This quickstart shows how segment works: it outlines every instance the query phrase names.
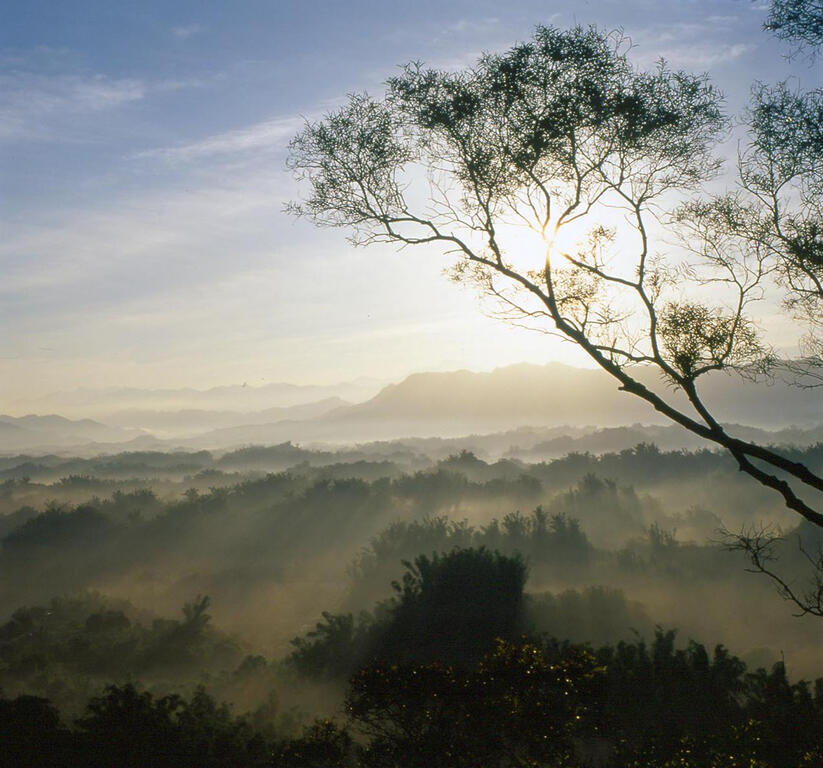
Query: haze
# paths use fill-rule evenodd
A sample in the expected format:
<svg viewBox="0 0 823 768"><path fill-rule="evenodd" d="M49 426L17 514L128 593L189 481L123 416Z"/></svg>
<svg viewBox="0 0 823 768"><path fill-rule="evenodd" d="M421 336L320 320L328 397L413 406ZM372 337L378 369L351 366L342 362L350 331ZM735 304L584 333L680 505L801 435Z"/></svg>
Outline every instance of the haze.
<svg viewBox="0 0 823 768"><path fill-rule="evenodd" d="M736 188L753 82L787 80L795 93L821 99L823 53L793 50L763 26L772 3L743 0L440 1L284 0L146 2L29 0L0 7L0 764L10 767L173 768L511 768L806 767L823 766L823 445L820 223L821 109L786 161L813 159L772 196L755 196L754 218L724 216L718 252L746 277L717 279L696 236L672 245L673 223L654 197L647 230L632 194L662 185L670 205ZM336 225L416 226L437 234L437 199L416 219L396 200L415 197L426 161L476 193L439 211L479 243L463 250L475 287L429 241L356 247ZM444 74L432 102L413 69L385 102L363 102L411 60L451 72L531 38L536 44L495 69L484 58L463 94ZM577 180L577 204L605 210L564 241L548 236L555 203ZM514 272L529 299L504 322L489 278ZM710 87L657 65L660 60L707 76L725 95L722 118ZM717 133L725 163L716 176L700 151ZM541 223L528 239L511 219L528 208ZM797 138L799 107L768 138ZM442 125L457 132L455 159L436 142ZM639 319L624 310L621 289L641 296ZM535 319L552 321L565 338L524 328ZM789 210L761 217L758 205L777 207L786 186ZM594 146L590 184L575 162ZM814 15L823 47L820 2L796 1ZM615 273L597 258L603 243L615 253ZM592 260L573 250L568 242L586 236ZM727 288L738 302L706 309ZM290 200L304 202L300 217L286 214ZM627 225L629 234L608 238L611 224Z"/></svg>
<svg viewBox="0 0 823 768"><path fill-rule="evenodd" d="M380 91L382 80L410 59L447 67L470 63L480 51L500 49L529 36L537 23L621 26L634 42L634 58L649 64L664 55L675 66L710 71L733 114L746 102L752 80L793 77L801 87L820 72L801 61L787 62L777 41L760 32L766 6L748 2L594 2L572 8L562 2L512 2L502 14L496 2L308 3L287 1L242 4L156 3L10 3L0 13L0 45L3 83L0 110L0 261L4 276L0 298L0 394L6 402L78 387L135 386L157 388L271 383L330 384L366 376L389 382L418 371L492 368L521 361L586 364L570 346L493 321L476 295L441 278L444 260L435 253L414 258L390 248L354 250L339 235L287 217L281 207L298 192L284 165L285 145L305 119L321 115L350 91Z"/></svg>

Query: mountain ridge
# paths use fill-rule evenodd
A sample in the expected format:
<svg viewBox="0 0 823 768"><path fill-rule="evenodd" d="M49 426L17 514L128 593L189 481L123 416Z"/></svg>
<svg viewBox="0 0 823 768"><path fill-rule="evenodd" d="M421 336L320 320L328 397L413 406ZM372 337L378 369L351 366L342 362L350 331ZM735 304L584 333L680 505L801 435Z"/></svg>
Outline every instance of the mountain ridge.
<svg viewBox="0 0 823 768"><path fill-rule="evenodd" d="M134 441L166 443L187 448L222 449L251 444L277 444L285 441L347 443L414 437L456 437L461 435L499 432L520 427L617 428L640 424L659 427L671 424L641 399L619 391L617 382L602 371L553 362L542 365L520 363L479 373L465 369L442 372L417 372L386 386L362 402L351 403L335 396L287 407L276 407L248 412L186 408L175 411L127 410L115 413L112 422L73 420L54 414L44 416L0 417L0 424L6 424L2 437L13 445L5 451L35 446L30 438L18 445L10 438L14 426L41 434L40 446L66 447L71 429L84 444ZM823 410L817 394L782 382L763 385L719 373L703 378L706 402L720 421L771 430L797 425L803 428L823 422ZM663 392L666 384L648 370L636 369L637 377L651 389ZM680 407L688 408L685 398L669 389L667 393ZM47 422L60 434L58 440L46 440Z"/></svg>

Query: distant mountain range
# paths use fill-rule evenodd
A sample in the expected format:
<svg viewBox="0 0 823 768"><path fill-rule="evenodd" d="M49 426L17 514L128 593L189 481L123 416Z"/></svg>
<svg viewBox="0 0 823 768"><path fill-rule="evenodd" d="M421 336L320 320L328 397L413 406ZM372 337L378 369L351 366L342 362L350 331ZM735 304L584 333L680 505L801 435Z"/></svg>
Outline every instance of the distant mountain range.
<svg viewBox="0 0 823 768"><path fill-rule="evenodd" d="M106 450L105 443L117 443L120 451L129 440L136 449L161 446L221 450L249 444L275 444L287 441L347 444L407 437L454 437L471 434L498 433L525 427L536 430L559 429L543 439L557 442L539 448L548 455L561 448L586 451L586 436L600 430L596 443L621 447L652 438L662 446L689 447L700 443L669 423L638 398L622 393L612 379L602 372L553 363L543 366L519 364L484 373L465 371L414 374L353 405L337 394L312 400L307 397L328 391L327 387L299 387L279 384L266 387L230 387L214 390L123 390L111 393L107 403L122 402L126 391L130 400L157 403L194 393L184 408L129 408L111 412L105 424L88 420L72 421L57 417L0 418L0 449L3 453L36 447L80 445ZM720 374L704 379L704 398L723 422L750 425L763 440L763 429L775 430L797 425L797 431L781 433L787 441L808 442L818 439L815 427L823 423L823 401L816 390L804 390L779 382L767 386ZM193 407L216 402L253 403L276 396L301 402L254 410ZM650 375L642 375L647 386L660 389L666 386ZM75 408L83 399L73 393Z"/></svg>
<svg viewBox="0 0 823 768"><path fill-rule="evenodd" d="M16 413L58 413L71 418L93 418L109 423L113 415L126 411L225 411L252 412L275 408L285 408L312 403L331 398L339 398L347 402L359 402L373 396L386 382L368 378L358 379L331 385L300 385L280 382L257 386L242 384L202 389L187 388L171 389L143 389L132 387L95 389L87 388L55 393L10 404Z"/></svg>
<svg viewBox="0 0 823 768"><path fill-rule="evenodd" d="M397 385L387 386L369 401L332 415L340 418L362 420L411 420L419 422L476 424L492 427L500 425L573 425L620 426L639 422L669 424L667 420L638 398L619 391L617 383L601 370L576 368L556 363L543 366L521 364L499 368L489 373L458 372L414 374ZM757 383L722 373L703 377L700 390L705 401L722 421L772 428L823 423L823 391L799 389L780 381ZM649 370L639 370L638 377L651 389L672 395L671 388ZM678 400L686 408L685 397Z"/></svg>
<svg viewBox="0 0 823 768"><path fill-rule="evenodd" d="M543 366L520 364L481 373L466 371L414 374L399 383L385 387L376 396L362 403L338 408L311 419L251 424L216 430L183 442L185 446L202 448L253 443L274 443L290 440L349 443L409 436L431 436L452 437L474 433L492 433L524 426L585 428L621 427L639 424L666 426L670 423L640 399L619 391L614 381L602 372L553 363ZM783 383L757 384L722 374L705 378L704 396L722 421L773 430L795 425L809 428L823 423L823 402L816 391L802 390ZM647 374L643 379L650 388L662 389L664 385Z"/></svg>
<svg viewBox="0 0 823 768"><path fill-rule="evenodd" d="M93 443L114 443L121 444L147 434L140 429L125 429L109 426L90 419L72 420L56 415L13 417L0 415L0 452L4 453L36 449L57 448L66 448Z"/></svg>
<svg viewBox="0 0 823 768"><path fill-rule="evenodd" d="M201 409L185 409L169 411L130 409L116 412L106 418L107 422L115 426L138 428L148 430L159 437L190 436L214 430L230 428L250 424L265 424L291 420L310 419L351 404L337 396L312 402L285 407L275 407L253 412L229 411L220 411Z"/></svg>

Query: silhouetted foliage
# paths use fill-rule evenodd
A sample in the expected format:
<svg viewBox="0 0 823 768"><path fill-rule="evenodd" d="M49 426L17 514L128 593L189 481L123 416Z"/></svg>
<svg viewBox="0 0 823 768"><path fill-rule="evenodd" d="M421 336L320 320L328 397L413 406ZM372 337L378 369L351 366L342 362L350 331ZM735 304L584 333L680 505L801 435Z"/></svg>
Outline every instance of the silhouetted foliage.
<svg viewBox="0 0 823 768"><path fill-rule="evenodd" d="M774 32L779 38L810 47L813 51L823 46L823 4L818 0L772 0L765 28Z"/></svg>
<svg viewBox="0 0 823 768"><path fill-rule="evenodd" d="M0 698L0 762L12 768L59 768L70 765L75 752L70 732L62 726L57 710L47 699L23 695L12 700Z"/></svg>
<svg viewBox="0 0 823 768"><path fill-rule="evenodd" d="M346 704L349 716L371 739L364 753L363 765L379 767L424 766L455 768L482 765L569 765L574 749L574 739L586 717L593 682L599 673L591 654L582 649L567 653L564 659L553 664L538 645L500 641L474 666L462 669L440 664L375 666L360 671L352 678Z"/></svg>
<svg viewBox="0 0 823 768"><path fill-rule="evenodd" d="M578 590L572 589L554 593L550 592L525 594L525 609L526 623L531 631L565 639L597 645L628 637L635 633L646 637L654 631L654 624L641 604L629 601L621 591L601 586L595 586Z"/></svg>
<svg viewBox="0 0 823 768"><path fill-rule="evenodd" d="M138 692L131 684L120 687L110 686L105 694L90 701L85 716L77 721L78 747L86 765L102 768L146 768L187 765L220 768L227 765L246 766L263 766L269 764L267 744L241 719L235 719L226 707L218 705L201 689L188 702L174 695L157 698L146 692Z"/></svg>
<svg viewBox="0 0 823 768"><path fill-rule="evenodd" d="M272 764L273 768L342 768L355 765L353 758L353 741L347 730L341 728L332 721L318 721L308 728L302 736L285 741L277 745Z"/></svg>
<svg viewBox="0 0 823 768"><path fill-rule="evenodd" d="M686 766L692 768L739 765L781 768L809 765L821 747L820 727L823 722L823 700L804 683L788 684L782 665L747 675L744 664L719 646L711 657L703 646L693 642L684 649L675 648L674 633L658 631L651 646L641 641L596 649L543 640L500 642L476 667L461 670L441 664L413 665L378 665L361 670L352 679L346 705L351 719L370 739L362 758L368 766L440 765L444 766L519 765L585 766L594 764L623 768Z"/></svg>
<svg viewBox="0 0 823 768"><path fill-rule="evenodd" d="M821 200L821 91L793 94L786 85L758 87L748 117L751 137L739 156L739 189L714 200L700 193L722 164L716 153L726 124L721 97L706 76L671 70L663 60L650 71L630 62L631 46L622 33L578 26L565 30L538 25L532 38L501 53L487 53L460 71L431 69L416 61L388 80L382 99L358 92L320 121L308 121L290 144L289 166L307 191L286 209L321 226L345 228L355 245L436 246L453 261L452 278L472 283L499 303L501 316L572 342L621 388L694 435L726 450L742 472L778 494L788 509L823 528L823 513L814 508L816 491L823 491L823 475L725 424L704 396L704 376L722 370L754 378L772 371L777 359L749 314L764 295L780 296L799 329L797 341L805 349L800 368L819 384L823 358L820 311L823 294ZM820 44L820 0L774 0L768 25L785 35ZM679 235L690 257L686 268L657 241L653 220ZM669 387L649 385L640 368L656 373ZM578 242L562 243L564 232Z"/></svg>
<svg viewBox="0 0 823 768"><path fill-rule="evenodd" d="M421 765L551 764L590 768L599 758L615 768L730 768L816 768L820 763L821 685L799 683L781 666L753 673L725 650L675 642L673 633L653 631L660 605L673 604L664 623L677 622L679 599L739 588L743 611L756 611L756 588L732 581L738 566L718 548L688 541L713 530L718 513L750 519L769 507L741 501L733 461L708 452L666 452L645 444L616 454L576 454L549 463L487 462L467 450L430 463L427 470L381 474L372 462L363 478L345 464L307 465L276 474L204 475L196 488L179 478L154 494L133 485L107 486L108 498L82 498L98 491L79 481L42 486L14 481L8 501L51 492L60 500L43 510L21 507L0 531L19 543L0 548L6 618L0 629L1 731L19 765L143 765L408 766L403 754L418 755ZM295 641L287 663L256 655L271 647L268 633L254 649L214 628L208 597L216 586L219 615L230 616L249 593L258 592L254 620L267 628L279 621L280 641L319 614L328 595L337 607ZM121 595L133 577L135 593L186 604L177 618L153 618L127 603L92 594L9 603L16 595L113 580ZM807 675L818 639L812 627L797 624L786 656ZM752 640L743 639L743 651L771 665L775 640L761 640L767 608L752 615ZM685 632L734 644L724 617L685 625ZM684 511L679 502L669 508L646 494L670 487L708 506ZM395 577L400 560L408 562L392 594L367 592ZM362 542L370 542L351 567L351 594L339 579ZM819 465L819 446L785 453ZM819 542L811 525L798 531L810 552ZM344 688L363 713L342 715ZM792 566L794 535L787 532L783 563ZM572 673L581 658L593 667L580 681ZM539 649L532 673L522 655L527 647ZM316 722L301 735L301 726L315 716L338 718ZM524 592L526 563L533 575L531 592ZM567 677L576 685L557 703ZM617 521L612 539L603 535L610 521ZM518 511L518 486L529 505ZM239 719L216 701L231 701ZM302 616L287 613L299 599Z"/></svg>
<svg viewBox="0 0 823 768"><path fill-rule="evenodd" d="M412 563L406 563L407 570L400 582L392 584L397 594L391 610L391 620L381 641L377 657L401 661L438 661L457 665L470 664L489 649L496 638L511 638L521 629L523 592L527 573L526 565L518 555L505 556L495 551L469 548L455 550L444 555L420 556Z"/></svg>
<svg viewBox="0 0 823 768"><path fill-rule="evenodd" d="M17 553L25 552L34 548L44 546L85 545L89 540L94 541L107 533L110 527L109 519L94 507L83 505L71 510L65 510L55 506L38 516L28 520L21 526L8 534L2 540L3 546L6 550Z"/></svg>
<svg viewBox="0 0 823 768"><path fill-rule="evenodd" d="M711 654L698 642L677 648L674 632L658 629L651 643L639 640L594 648L540 637L516 637L507 626L512 609L501 601L488 603L484 630L497 625L511 636L492 640L481 653L471 637L467 654L451 665L430 645L414 660L407 651L380 640L379 653L353 673L348 685L344 709L349 725L318 720L299 736L284 738L258 732L247 718L237 718L200 688L189 699L176 695L158 696L129 684L108 687L102 695L93 697L72 731L64 727L49 701L32 697L0 700L0 735L3 739L5 766L91 766L95 768L163 768L180 765L291 768L380 768L541 765L576 768L598 765L614 768L714 768L738 765L759 768L812 768L823 751L823 681L790 683L783 664L753 672L720 645ZM482 550L458 550L445 557L420 560L407 574L397 599L385 615L411 635L422 625L421 614L443 615L433 604L455 609L455 588L464 584L469 563L474 573L502 575L514 592L520 570L516 560ZM461 616L444 616L444 624L469 630L476 626L470 610ZM201 598L188 608L187 620L196 622L208 606ZM350 639L352 628L325 618ZM259 674L260 660L246 664L251 674ZM495 592L480 585L474 599Z"/></svg>
<svg viewBox="0 0 823 768"><path fill-rule="evenodd" d="M70 598L54 598L49 605L18 609L0 629L0 686L10 689L33 691L55 698L63 706L74 706L78 697L87 697L90 691L101 687L105 682L164 677L181 680L209 671L215 672L236 665L243 655L237 642L209 627L208 598L202 597L184 606L183 620L155 619L150 625L128 618L135 611L130 605L106 600L96 594Z"/></svg>
<svg viewBox="0 0 823 768"><path fill-rule="evenodd" d="M395 597L379 605L373 616L363 611L360 616L323 614L323 621L306 635L291 641L295 647L290 659L302 673L314 676L349 674L362 664L387 659L399 662L444 662L455 665L472 664L488 650L496 638L512 638L522 629L522 605L527 566L519 556L506 556L484 549L467 548L430 556L420 555L411 563L405 561L406 570L400 582L394 582Z"/></svg>
<svg viewBox="0 0 823 768"><path fill-rule="evenodd" d="M362 612L356 617L351 614L334 614L323 612L321 621L303 636L294 638L291 642L295 649L291 654L290 659L301 673L310 676L322 678L345 678L364 663L374 651L374 646L382 628L368 612Z"/></svg>
<svg viewBox="0 0 823 768"><path fill-rule="evenodd" d="M561 568L574 564L583 565L588 561L591 546L578 521L562 513L548 514L541 506L526 516L517 510L480 527L470 526L466 521L454 522L443 516L393 523L373 538L352 566L352 572L359 580L373 579L379 572L421 552L446 552L454 548L483 547L506 554L520 554L532 564L554 564Z"/></svg>

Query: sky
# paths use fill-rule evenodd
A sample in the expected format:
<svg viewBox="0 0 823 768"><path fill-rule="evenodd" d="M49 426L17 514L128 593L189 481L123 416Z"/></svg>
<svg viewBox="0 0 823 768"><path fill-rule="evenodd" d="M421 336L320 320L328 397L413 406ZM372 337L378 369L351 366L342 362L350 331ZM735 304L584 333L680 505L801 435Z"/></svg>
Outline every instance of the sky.
<svg viewBox="0 0 823 768"><path fill-rule="evenodd" d="M319 230L282 212L285 203L301 193L285 166L286 144L307 119L317 119L355 91L380 93L384 79L412 59L443 68L469 64L483 51L501 50L529 37L537 24L621 27L634 42L633 60L648 66L662 55L675 66L709 73L726 96L730 114L743 108L753 81L790 78L800 87L820 84L821 67L801 60L786 61L786 48L761 30L767 5L749 0L596 0L587 2L455 0L293 0L90 2L29 0L1 4L0 18L0 404L76 387L207 387L235 383L330 383L364 377L396 379L416 370L485 369L520 361L584 363L571 346L497 321L474 292L443 277L447 260L435 253L398 252L390 247L353 248L340 230Z"/></svg>

